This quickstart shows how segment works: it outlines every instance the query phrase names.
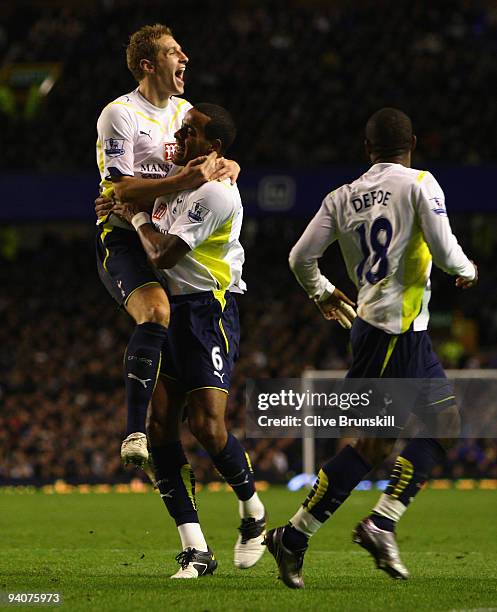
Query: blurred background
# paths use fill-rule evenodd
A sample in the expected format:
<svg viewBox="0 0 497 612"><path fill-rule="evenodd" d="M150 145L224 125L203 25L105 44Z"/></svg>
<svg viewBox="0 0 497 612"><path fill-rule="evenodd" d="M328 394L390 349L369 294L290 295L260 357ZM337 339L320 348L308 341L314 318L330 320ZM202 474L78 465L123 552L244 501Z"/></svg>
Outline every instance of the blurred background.
<svg viewBox="0 0 497 612"><path fill-rule="evenodd" d="M431 332L435 346L446 368L497 368L496 211L495 191L497 106L488 94L497 77L497 3L483 0L425 1L216 1L190 2L106 0L18 1L0 6L0 186L0 484L48 483L60 478L72 483L125 482L137 474L121 468L119 453L125 418L121 360L132 326L126 314L118 310L97 277L94 256L94 202L99 183L95 160L96 120L104 104L136 87L126 67L124 50L129 35L144 24L167 23L189 57L185 96L190 102L210 101L228 107L235 117L240 135L229 154L243 167L239 182L246 211L242 241L246 251L245 279L250 291L239 299L242 332L241 353L230 397L229 420L233 432L244 439L244 382L247 377L299 377L305 369L346 369L350 361L348 334L336 325L325 322L289 273L287 254L326 193L366 171L362 130L369 115L382 106L398 106L412 117L419 143L413 166L433 172L443 187L453 228L466 252L479 265L481 282L469 292L456 291L453 279L436 270L432 273ZM301 443L297 440L246 440L258 478L282 483L301 471ZM466 440L454 449L435 475L446 478L497 478L497 443L491 440ZM355 292L345 275L337 246L328 251L321 267L337 285L355 298ZM200 482L216 478L207 457L185 431L186 446ZM318 461L334 452L335 440L318 445ZM387 465L374 476L381 479L388 471Z"/></svg>

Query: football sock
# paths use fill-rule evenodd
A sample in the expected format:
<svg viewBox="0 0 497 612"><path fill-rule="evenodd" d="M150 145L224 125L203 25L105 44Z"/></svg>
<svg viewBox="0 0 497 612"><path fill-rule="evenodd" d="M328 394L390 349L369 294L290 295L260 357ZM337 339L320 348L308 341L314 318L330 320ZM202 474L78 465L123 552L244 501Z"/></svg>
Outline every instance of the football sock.
<svg viewBox="0 0 497 612"><path fill-rule="evenodd" d="M310 535L304 533L293 526L291 522L285 526L282 537L282 542L285 547L292 551L301 550L307 548Z"/></svg>
<svg viewBox="0 0 497 612"><path fill-rule="evenodd" d="M243 502L251 499L255 493L255 483L250 461L247 454L240 443L232 434L228 434L228 439L225 448L218 454L211 457L216 468L232 488L239 500Z"/></svg>
<svg viewBox="0 0 497 612"><path fill-rule="evenodd" d="M175 520L177 526L187 523L199 523L196 505L195 490L195 480L193 472L184 453L181 442L173 442L159 447L152 447L151 452L158 489L171 517Z"/></svg>
<svg viewBox="0 0 497 612"><path fill-rule="evenodd" d="M239 512L241 518L255 518L257 521L263 518L265 514L265 509L263 505L258 496L256 491L248 500L244 501L239 500Z"/></svg>
<svg viewBox="0 0 497 612"><path fill-rule="evenodd" d="M304 502L303 506L290 521L295 528L310 536L337 510L372 467L352 446L347 445L321 468L311 491ZM308 517L309 513L315 520Z"/></svg>
<svg viewBox="0 0 497 612"><path fill-rule="evenodd" d="M124 358L124 368L126 399L128 413L127 420L126 436L134 432L146 433L146 418L148 406L154 390L160 366L162 347L167 337L167 328L159 324L147 322L136 326L127 346Z"/></svg>
<svg viewBox="0 0 497 612"><path fill-rule="evenodd" d="M199 523L193 522L195 523L185 523L178 526L178 531L180 536L182 548L184 550L189 547L197 549L197 550L206 552L208 550L208 546L206 542Z"/></svg>
<svg viewBox="0 0 497 612"><path fill-rule="evenodd" d="M432 469L444 459L445 451L439 443L433 439L414 438L406 446L403 452L396 459L387 488L372 511L370 518L378 528L388 531L394 531L396 524L428 478Z"/></svg>

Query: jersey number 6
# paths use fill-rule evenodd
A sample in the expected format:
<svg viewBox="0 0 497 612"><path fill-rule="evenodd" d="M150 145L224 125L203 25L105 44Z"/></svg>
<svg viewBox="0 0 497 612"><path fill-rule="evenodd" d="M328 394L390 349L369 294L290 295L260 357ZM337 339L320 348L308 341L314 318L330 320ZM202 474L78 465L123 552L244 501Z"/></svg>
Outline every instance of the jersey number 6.
<svg viewBox="0 0 497 612"><path fill-rule="evenodd" d="M365 224L360 225L356 230L359 235L361 248L363 256L362 260L356 269L356 273L359 285L363 285L366 279L370 284L375 284L385 278L388 272L388 268L387 251L392 239L392 227L390 222L386 218L380 217L373 222L369 235L369 245L366 235L366 231ZM367 262L371 254L372 249L374 256L371 264L365 275L365 280L363 279L364 269ZM381 242L380 236L383 232L384 234ZM372 270L377 266L375 271Z"/></svg>
<svg viewBox="0 0 497 612"><path fill-rule="evenodd" d="M223 369L223 362L221 354L221 350L219 346L214 346L211 352L211 357L214 368L219 371Z"/></svg>

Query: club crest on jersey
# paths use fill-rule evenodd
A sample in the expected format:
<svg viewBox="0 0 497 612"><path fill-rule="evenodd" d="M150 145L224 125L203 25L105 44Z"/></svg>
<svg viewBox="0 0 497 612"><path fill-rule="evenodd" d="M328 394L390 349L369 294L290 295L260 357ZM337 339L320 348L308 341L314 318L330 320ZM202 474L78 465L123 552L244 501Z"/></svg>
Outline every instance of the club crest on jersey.
<svg viewBox="0 0 497 612"><path fill-rule="evenodd" d="M192 208L188 213L188 217L190 221L198 223L203 222L209 212L209 209L201 205L200 202L194 202Z"/></svg>
<svg viewBox="0 0 497 612"><path fill-rule="evenodd" d="M167 161L171 161L175 151L176 145L175 141L174 143L164 143L164 160Z"/></svg>
<svg viewBox="0 0 497 612"><path fill-rule="evenodd" d="M124 155L125 152L124 147L124 139L109 138L105 140L105 154L109 157L116 157Z"/></svg>
<svg viewBox="0 0 497 612"><path fill-rule="evenodd" d="M439 215L447 216L447 213L445 207L444 202L441 198L435 197L434 198L430 198L430 202L433 202L434 206L434 207L430 209L436 214Z"/></svg>
<svg viewBox="0 0 497 612"><path fill-rule="evenodd" d="M167 208L165 204L160 204L155 210L153 213L152 218L155 220L159 220L163 217L165 213Z"/></svg>

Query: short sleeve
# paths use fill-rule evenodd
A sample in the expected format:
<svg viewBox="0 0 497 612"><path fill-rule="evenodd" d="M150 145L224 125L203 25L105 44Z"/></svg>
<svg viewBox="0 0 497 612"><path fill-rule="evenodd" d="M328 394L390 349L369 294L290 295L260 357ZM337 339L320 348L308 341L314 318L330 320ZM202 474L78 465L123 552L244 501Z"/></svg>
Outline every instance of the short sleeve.
<svg viewBox="0 0 497 612"><path fill-rule="evenodd" d="M97 123L97 128L99 144L103 151L104 177L108 180L121 175L134 176L134 146L136 131L136 123L125 106L118 103L110 103L102 112Z"/></svg>
<svg viewBox="0 0 497 612"><path fill-rule="evenodd" d="M171 226L168 233L179 237L193 250L205 241L228 221L233 215L235 211L235 201L230 192L232 186L217 182L209 182L198 189L187 211L181 214Z"/></svg>

